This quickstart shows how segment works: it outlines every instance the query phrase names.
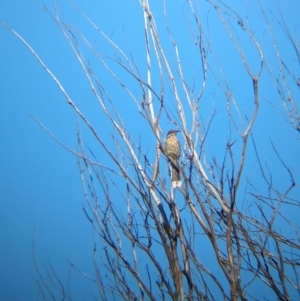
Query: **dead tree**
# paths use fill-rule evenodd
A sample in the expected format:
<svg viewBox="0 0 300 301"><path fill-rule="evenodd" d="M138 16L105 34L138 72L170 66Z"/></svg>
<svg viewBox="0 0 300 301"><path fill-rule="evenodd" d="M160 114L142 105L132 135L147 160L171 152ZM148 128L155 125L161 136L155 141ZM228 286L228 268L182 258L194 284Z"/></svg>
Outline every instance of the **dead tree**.
<svg viewBox="0 0 300 301"><path fill-rule="evenodd" d="M299 147L300 120L297 105L299 97L299 45L278 6L266 7L260 2L249 5L249 10L256 8L255 18L263 20L262 34L252 29L254 15L241 12L221 1L186 1L175 10L182 18L175 21L168 8L178 5L164 1L160 5L161 11L152 12L150 0L139 0L144 23L139 25L144 31L144 39L138 49L145 55L142 67L130 52L126 51L103 31L78 8L74 7L98 34L99 40L111 48L111 52L104 54L79 30L64 23L57 9L53 13L46 9L65 37L82 68L99 107L103 121L111 130L110 140L104 139L102 130L97 130L35 51L12 29L8 27L29 49L57 84L71 106L101 148L101 160L86 145L82 133L78 130L78 150L70 150L77 156L86 204L82 210L94 233L94 257L95 275L88 276L99 289L98 299L105 300L191 300L255 300L265 298L293 301L300 294L299 271L299 222L288 217L289 210L299 210L299 191L296 185L298 162L292 167L271 137L267 142L259 138L263 119L273 110L280 110L286 135L293 135L295 143L294 147ZM183 184L180 188L171 188L164 148L166 132L171 128L177 129L181 145L181 154L178 167ZM287 46L295 50L293 60L285 56L274 26L274 22L286 39ZM130 118L141 125L142 129L132 128L123 118L129 104L134 106ZM115 89L122 91L121 98L114 96L110 87L103 85L102 74L113 79ZM39 285L45 299L49 291L53 292L56 288L40 280ZM270 145L275 160L265 161L264 145ZM84 46L98 63L97 67L92 65L82 50ZM56 290L67 300L71 296L60 287ZM172 28L177 21L182 26L183 35ZM277 99L270 99L266 91L277 91ZM47 274L54 279L60 278L50 269ZM46 280L37 265L40 279Z"/></svg>

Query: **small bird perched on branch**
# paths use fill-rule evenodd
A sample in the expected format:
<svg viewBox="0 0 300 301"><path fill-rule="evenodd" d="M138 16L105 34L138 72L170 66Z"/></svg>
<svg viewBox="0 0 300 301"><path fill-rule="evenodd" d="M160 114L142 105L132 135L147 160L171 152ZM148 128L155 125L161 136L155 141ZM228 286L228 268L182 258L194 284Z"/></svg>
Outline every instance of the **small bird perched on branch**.
<svg viewBox="0 0 300 301"><path fill-rule="evenodd" d="M177 132L180 132L177 130L171 130L167 133L167 137L164 150L166 155L168 158L171 166L170 171L171 169L171 174L172 186L173 188L177 187L181 187L182 183L180 179L178 160L180 156L180 144L176 136Z"/></svg>

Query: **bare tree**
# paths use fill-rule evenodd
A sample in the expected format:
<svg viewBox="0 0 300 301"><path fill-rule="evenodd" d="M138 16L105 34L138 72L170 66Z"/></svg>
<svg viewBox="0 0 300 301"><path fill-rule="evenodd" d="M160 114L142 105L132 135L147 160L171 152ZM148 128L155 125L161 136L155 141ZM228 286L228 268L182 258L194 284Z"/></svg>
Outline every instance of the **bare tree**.
<svg viewBox="0 0 300 301"><path fill-rule="evenodd" d="M72 108L82 120L82 127L87 127L103 151L100 160L86 144L82 132L78 129L78 150L71 150L77 157L86 203L82 209L94 233L94 275L87 275L70 263L70 270L75 270L92 281L100 290L96 300L257 300L263 296L275 300L293 300L300 295L299 270L299 223L289 218L289 210L299 210L300 204L295 191L298 162L292 167L273 141L271 130L265 130L272 138L266 141L258 136L265 118L271 110L280 112L282 126L298 147L300 124L297 102L300 84L299 77L300 50L298 42L278 6L266 7L260 2L250 4L242 13L223 1L185 1L176 11L182 19L174 21L174 17L169 11L170 7L179 5L165 1L160 3L161 11L153 12L148 0L139 0L143 17L144 41L138 49L145 54L144 66L139 65L130 49L126 51L73 4L83 17L98 33L100 41L110 47L111 52L103 54L89 38L73 26L64 23L57 8L53 14L45 8L65 37L81 66L100 109L101 117L111 130L110 140L103 139L103 135L79 108L63 86L38 55L18 33L2 23L25 44L57 84ZM37 264L38 277L37 282L44 300L59 298L72 300L69 291L62 284L51 265L47 271L48 279ZM165 154L165 136L169 129L179 130L178 136L181 143L179 165ZM127 106L136 105L130 116L143 126L143 133L131 128L123 119ZM177 167L182 181L182 187L172 188L167 164ZM115 97L110 87L104 85L100 73L114 80L114 88L124 92L120 98ZM255 18L261 18L265 27L255 31L255 20L250 10L255 8ZM274 160L265 160L265 145L272 147ZM294 48L294 57L286 57L282 47ZM97 60L98 66L90 64L86 50ZM278 91L278 99L270 99L267 91ZM172 28L177 21L182 27L182 35ZM278 27L285 40L277 39Z"/></svg>

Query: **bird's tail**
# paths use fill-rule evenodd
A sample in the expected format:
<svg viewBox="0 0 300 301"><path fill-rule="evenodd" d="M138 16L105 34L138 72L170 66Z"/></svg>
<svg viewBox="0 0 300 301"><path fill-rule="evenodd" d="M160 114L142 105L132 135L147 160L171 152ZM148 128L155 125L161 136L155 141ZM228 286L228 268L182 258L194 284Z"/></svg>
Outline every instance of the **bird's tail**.
<svg viewBox="0 0 300 301"><path fill-rule="evenodd" d="M180 177L179 171L177 167L172 166L171 171L172 186L173 188L180 187L181 187L182 183Z"/></svg>

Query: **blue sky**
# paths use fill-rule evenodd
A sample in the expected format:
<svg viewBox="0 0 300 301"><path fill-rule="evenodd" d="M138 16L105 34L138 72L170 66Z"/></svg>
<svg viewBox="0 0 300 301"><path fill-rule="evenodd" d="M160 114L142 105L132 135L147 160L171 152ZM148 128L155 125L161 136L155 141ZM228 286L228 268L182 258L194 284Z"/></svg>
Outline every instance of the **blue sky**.
<svg viewBox="0 0 300 301"><path fill-rule="evenodd" d="M0 141L1 145L0 158L0 189L1 193L0 206L0 256L1 260L0 279L0 300L35 300L37 290L31 277L34 273L32 249L33 233L36 228L36 252L39 263L46 262L48 258L63 276L67 274L66 259L75 263L86 271L92 271L91 262L93 243L91 230L81 210L84 201L82 187L75 157L60 146L31 118L30 114L39 119L61 142L76 149L76 133L78 118L67 104L66 100L53 81L28 50L13 34L0 26L0 65L1 69L0 86ZM82 110L88 113L95 126L101 133L105 139L110 140L108 125L103 131L103 124L97 112L98 108L79 65L68 45L57 27L41 6L34 1L12 0L1 4L0 20L10 26L25 38L59 79ZM145 71L144 56L139 54L143 39L143 29L136 25L142 22L142 16L138 1L115 1L76 1L79 7L109 35L121 43L125 49L130 49L136 57L142 72ZM256 134L264 139L272 138L289 162L298 164L299 149L294 147L294 132L288 131L290 136L281 144L282 137L286 134L286 130L273 121L284 117L275 110L265 116L263 120L258 118L256 126ZM58 4L62 16L67 24L73 24L89 37L94 38L95 34L70 5L64 2ZM131 111L135 108L129 103L122 112L124 120L135 136L148 125L144 122L138 123L132 119ZM295 26L299 13L299 4L294 1L282 8L293 31L300 32ZM124 94L114 87L115 83L98 69L102 82L110 88L112 97L122 98ZM103 53L111 50L106 44L98 43L99 48ZM80 290L77 294L78 300L82 300L88 292ZM262 89L262 95L267 98L277 97ZM259 32L261 19L251 25ZM236 96L244 92L244 86L235 89ZM265 143L265 153L268 158L270 144ZM53 10L52 1L44 1L46 5ZM175 28L179 41L181 34L180 28ZM204 105L203 110L211 111L211 105ZM268 104L264 103L261 110L269 110ZM297 218L298 212L291 212L291 218ZM98 149L94 152L101 157L102 151ZM211 35L218 34L211 27ZM215 106L219 107L218 100L214 100ZM291 49L281 49L288 54ZM120 101L117 106L121 107L125 105ZM123 41L125 31L127 44ZM212 148L216 142L211 139ZM160 7L152 7L155 12ZM293 170L299 174L298 167ZM299 189L293 195L299 195ZM182 44L182 51L187 51ZM229 76L235 77L233 71Z"/></svg>
<svg viewBox="0 0 300 301"><path fill-rule="evenodd" d="M66 266L65 260L80 261L86 266L85 258L89 258L92 244L90 227L85 223L81 209L83 201L82 188L75 158L54 142L28 114L34 115L54 131L61 141L76 147L76 116L66 104L66 102L53 82L23 45L13 35L1 27L0 37L1 43L0 51L1 79L0 83L1 113L1 129L0 133L1 149L0 175L1 181L1 208L0 212L1 238L0 255L1 259L0 288L0 300L35 300L37 290L31 276L34 275L32 248L33 233L36 227L36 247L38 259L42 262L50 258L55 266ZM46 13L32 1L10 1L2 4L0 20L8 24L25 37L59 76L63 74L66 85L75 87L74 82L80 81L80 70L72 60L70 51L56 27ZM68 74L64 73L67 68Z"/></svg>

